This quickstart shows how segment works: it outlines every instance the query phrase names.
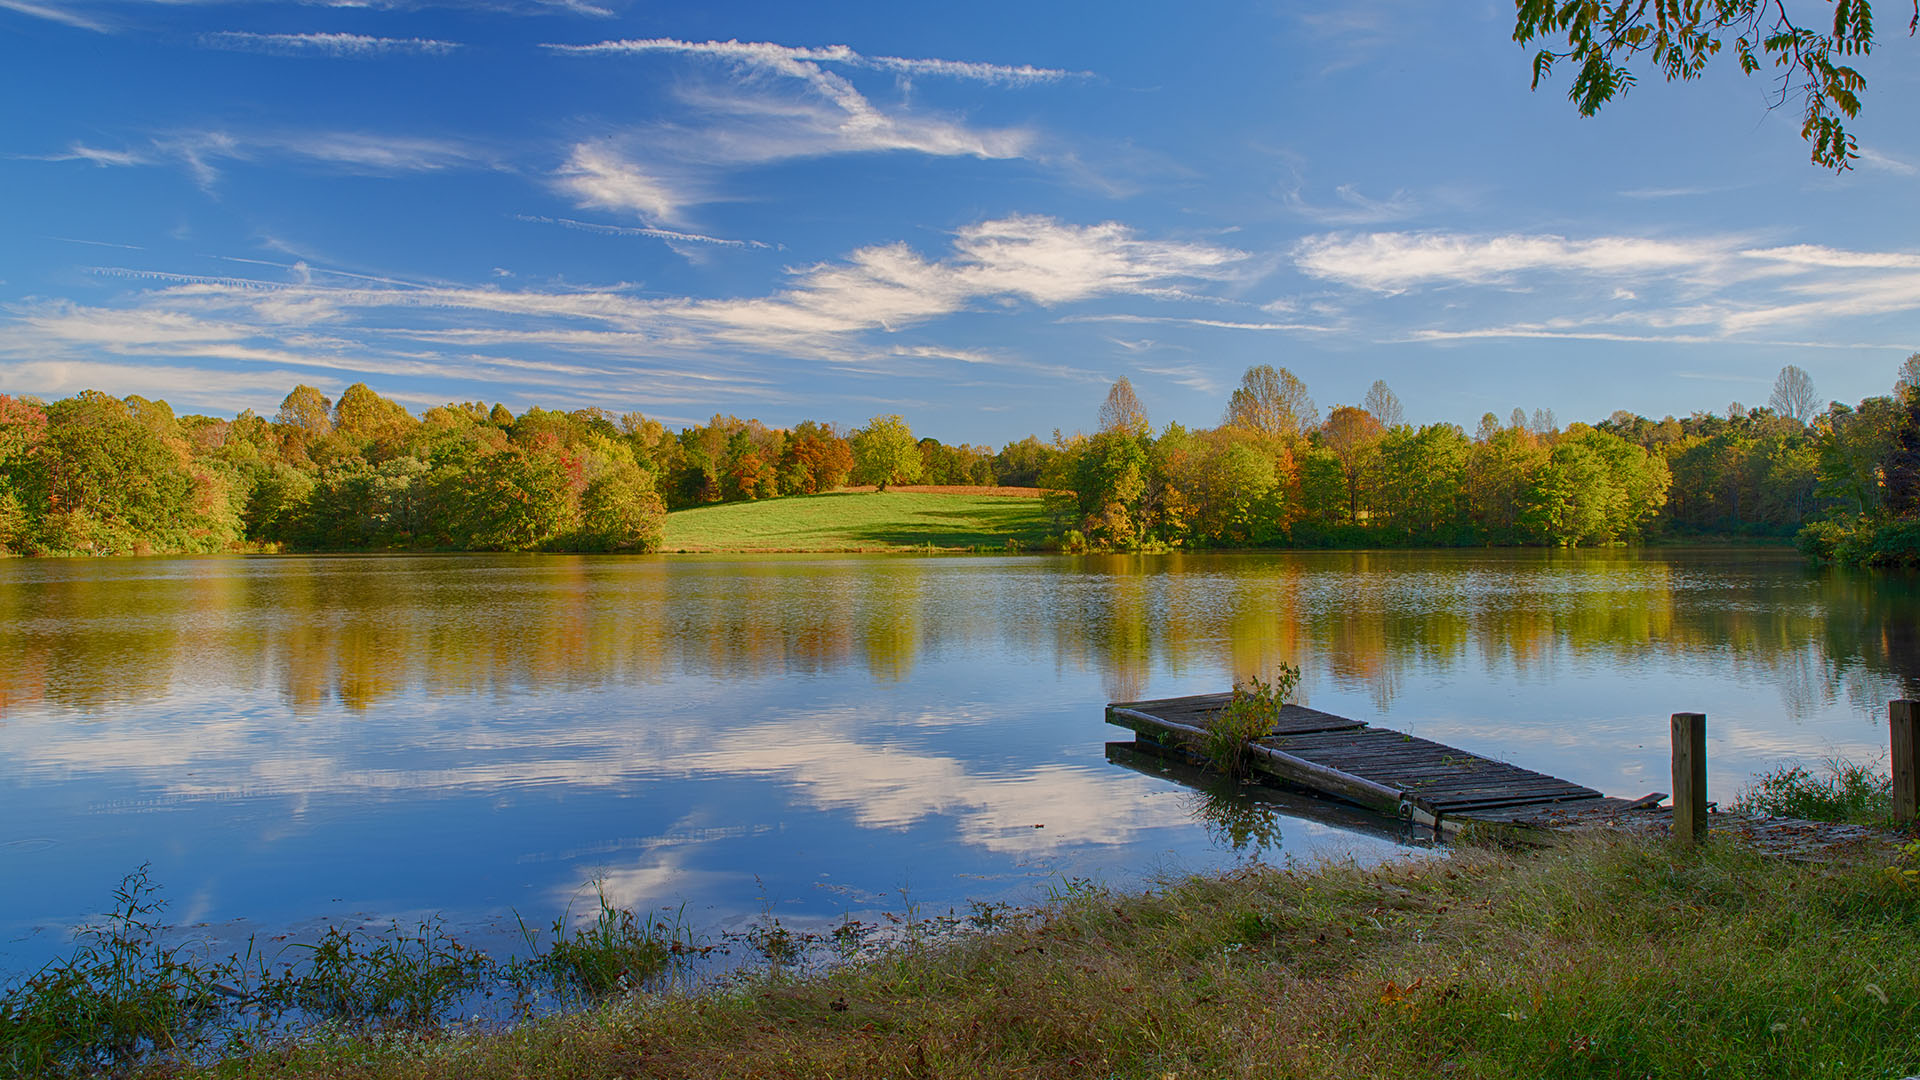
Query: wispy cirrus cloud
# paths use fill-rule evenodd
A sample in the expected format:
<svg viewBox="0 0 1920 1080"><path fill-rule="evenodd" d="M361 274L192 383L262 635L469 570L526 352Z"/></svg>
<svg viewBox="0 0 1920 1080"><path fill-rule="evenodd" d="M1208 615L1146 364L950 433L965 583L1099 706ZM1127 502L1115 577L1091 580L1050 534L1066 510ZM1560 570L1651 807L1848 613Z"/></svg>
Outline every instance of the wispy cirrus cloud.
<svg viewBox="0 0 1920 1080"><path fill-rule="evenodd" d="M100 267L100 274L151 284L116 307L54 300L15 308L0 328L0 355L84 360L111 357L175 363L192 356L284 370L305 368L445 384L456 381L529 386L550 398L662 401L779 400L804 384L806 365L824 363L878 375L950 378L953 363L1023 370L1030 378L1090 382L1090 373L1057 364L1032 364L1003 351L942 345L930 324L965 311L1004 312L1030 305L1045 309L1100 298L1138 296L1173 283L1192 285L1227 280L1248 257L1244 252L1205 243L1147 237L1117 223L1078 225L1032 215L988 220L955 231L940 257L929 257L904 244L870 245L838 259L790 269L784 286L761 295L727 298L647 297L623 286L564 289L399 281L372 275L337 274L298 263L282 267L284 278L206 275L120 267ZM790 382L768 377L771 362L799 362Z"/></svg>
<svg viewBox="0 0 1920 1080"><path fill-rule="evenodd" d="M101 167L176 165L185 168L202 187L210 188L218 181L223 164L285 159L303 160L361 173L390 174L498 166L496 156L479 146L455 140L363 132L260 132L236 133L220 130L199 130L149 136L143 144L110 149L76 142L62 152L31 156L35 161L85 161Z"/></svg>
<svg viewBox="0 0 1920 1080"><path fill-rule="evenodd" d="M1033 155L1039 138L1026 128L977 128L957 118L899 105L877 103L832 65L956 78L1004 86L1027 85L1069 77L1070 73L1053 69L946 60L863 56L846 47L802 48L765 43L695 42L661 38L578 45L549 44L548 49L575 55L671 55L718 63L736 75L730 82L680 84L674 92L695 120L574 142L552 181L580 205L632 214L650 226L688 223L688 209L719 197L719 178L729 171L783 161L847 154L902 152L1003 161Z"/></svg>
<svg viewBox="0 0 1920 1080"><path fill-rule="evenodd" d="M558 52L586 55L627 55L649 53L666 53L710 57L804 79L816 79L820 63L887 71L909 75L930 75L1003 85L1020 86L1091 76L1089 72L1071 72L1063 69L929 58L916 59L890 56L866 56L844 45L821 47L795 47L766 42L716 41L698 42L667 38L613 40L587 44L544 43L543 47Z"/></svg>
<svg viewBox="0 0 1920 1080"><path fill-rule="evenodd" d="M1302 240L1293 250L1294 265L1308 275L1388 294L1420 286L1507 283L1527 274L1600 274L1669 273L1697 270L1725 260L1733 248L1727 240L1667 240L1614 236L1577 240L1549 234L1512 234L1489 236L1453 233L1380 233L1323 235Z"/></svg>
<svg viewBox="0 0 1920 1080"><path fill-rule="evenodd" d="M63 5L56 0L52 3L36 3L25 0L0 0L0 9L59 23L72 27L106 33L109 28L103 23L80 12Z"/></svg>
<svg viewBox="0 0 1920 1080"><path fill-rule="evenodd" d="M533 215L516 215L517 220L533 223L555 225L567 229L616 236L631 236L658 239L672 243L690 243L723 247L770 249L776 246L765 241L732 239L658 228L625 226L580 221L566 218L556 218Z"/></svg>
<svg viewBox="0 0 1920 1080"><path fill-rule="evenodd" d="M461 47L460 43L431 39L378 37L358 34L330 32L295 33L259 33L240 31L220 31L201 35L200 42L211 48L285 56L308 55L357 58L409 54L446 55Z"/></svg>
<svg viewBox="0 0 1920 1080"><path fill-rule="evenodd" d="M1116 323L1181 325L1220 329L1261 332L1294 332L1329 333L1337 331L1339 327L1320 324L1285 322L1249 322L1177 316L1147 315L1132 313L1113 313L1069 316L1056 321L1063 323L1087 323L1110 322Z"/></svg>
<svg viewBox="0 0 1920 1080"><path fill-rule="evenodd" d="M613 142L604 141L579 143L573 147L566 162L554 174L555 186L582 207L629 213L647 222L676 222L682 220L686 207L705 200L696 187L684 180L672 180L653 174L623 154Z"/></svg>
<svg viewBox="0 0 1920 1080"><path fill-rule="evenodd" d="M1333 203L1312 203L1306 197L1297 176L1295 182L1280 189L1278 194L1283 204L1294 214L1321 225L1365 225L1405 219L1417 211L1419 203L1405 190L1397 190L1385 198L1368 197L1352 184L1343 184L1335 187Z"/></svg>
<svg viewBox="0 0 1920 1080"><path fill-rule="evenodd" d="M1793 335L1779 346L1823 339L1818 329L1835 321L1920 312L1920 253L1848 250L1809 244L1762 246L1735 236L1665 238L1606 236L1578 239L1552 234L1383 233L1309 236L1291 251L1296 268L1306 275L1412 305L1423 292L1491 289L1500 297L1475 303L1453 298L1440 311L1409 312L1414 325L1402 324L1403 340L1439 341L1472 338L1573 338L1601 341L1695 344L1741 340L1757 331ZM1497 309L1519 316L1490 322L1485 313Z"/></svg>
<svg viewBox="0 0 1920 1080"><path fill-rule="evenodd" d="M237 6L249 0L0 0L0 9L100 33L116 33L137 25L139 21L109 14L167 7L200 6ZM609 7L586 0L276 0L285 6L318 7L347 9L408 10L439 7L468 8L503 14L538 15L566 14L607 19L615 14ZM332 35L250 35L257 37L299 37ZM275 0L250 0L261 7Z"/></svg>

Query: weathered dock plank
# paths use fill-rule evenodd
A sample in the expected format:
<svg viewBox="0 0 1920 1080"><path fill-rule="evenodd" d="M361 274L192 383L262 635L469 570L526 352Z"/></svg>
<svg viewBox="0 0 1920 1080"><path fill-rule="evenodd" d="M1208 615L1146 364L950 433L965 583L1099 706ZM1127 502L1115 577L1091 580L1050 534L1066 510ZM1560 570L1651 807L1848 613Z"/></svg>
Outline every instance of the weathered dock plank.
<svg viewBox="0 0 1920 1080"><path fill-rule="evenodd" d="M1554 827L1561 823L1626 809L1635 804L1605 796L1596 789L1422 738L1302 706L1287 705L1278 713L1271 733L1247 744L1252 769L1273 779L1383 813L1397 815L1447 835L1474 821L1492 825ZM1191 747L1232 695L1221 693L1108 704L1107 722L1135 731L1145 742L1178 750Z"/></svg>

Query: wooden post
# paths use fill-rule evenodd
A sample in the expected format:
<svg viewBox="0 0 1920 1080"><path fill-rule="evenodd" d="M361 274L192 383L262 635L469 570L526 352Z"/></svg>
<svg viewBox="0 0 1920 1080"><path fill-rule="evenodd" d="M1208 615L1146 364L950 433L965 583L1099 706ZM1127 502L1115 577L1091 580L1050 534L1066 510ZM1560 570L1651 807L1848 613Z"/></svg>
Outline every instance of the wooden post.
<svg viewBox="0 0 1920 1080"><path fill-rule="evenodd" d="M1676 713L1671 716L1673 794L1672 834L1675 839L1687 843L1697 843L1707 835L1706 731L1706 715L1698 713Z"/></svg>
<svg viewBox="0 0 1920 1080"><path fill-rule="evenodd" d="M1920 815L1920 742L1916 737L1916 701L1903 699L1891 701L1889 707L1893 812L1897 821L1911 821Z"/></svg>

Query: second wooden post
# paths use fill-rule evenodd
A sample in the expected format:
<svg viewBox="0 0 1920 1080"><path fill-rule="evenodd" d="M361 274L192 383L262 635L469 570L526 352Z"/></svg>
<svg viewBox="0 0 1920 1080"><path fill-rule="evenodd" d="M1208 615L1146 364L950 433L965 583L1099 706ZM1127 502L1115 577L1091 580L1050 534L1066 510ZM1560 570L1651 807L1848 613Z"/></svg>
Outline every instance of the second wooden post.
<svg viewBox="0 0 1920 1080"><path fill-rule="evenodd" d="M1700 842L1707 835L1706 761L1706 715L1698 713L1674 713L1671 718L1673 793L1672 832L1675 839L1684 842Z"/></svg>
<svg viewBox="0 0 1920 1080"><path fill-rule="evenodd" d="M1893 812L1897 821L1910 822L1920 815L1920 739L1916 730L1916 701L1903 699L1890 701L1889 716Z"/></svg>

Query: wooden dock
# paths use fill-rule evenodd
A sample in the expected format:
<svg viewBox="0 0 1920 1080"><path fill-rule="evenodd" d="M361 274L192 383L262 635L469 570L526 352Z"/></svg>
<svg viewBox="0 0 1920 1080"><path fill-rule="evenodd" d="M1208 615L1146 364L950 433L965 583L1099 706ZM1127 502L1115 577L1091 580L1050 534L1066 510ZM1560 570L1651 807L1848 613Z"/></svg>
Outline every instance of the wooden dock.
<svg viewBox="0 0 1920 1080"><path fill-rule="evenodd" d="M1248 743L1252 770L1282 784L1333 797L1431 829L1437 837L1451 836L1470 824L1528 828L1559 828L1657 804L1663 793L1632 800L1607 797L1595 789L1403 733L1301 706L1283 706L1271 734ZM1204 733L1210 718L1232 698L1228 693L1108 704L1106 722L1134 731L1139 751L1192 759L1191 742Z"/></svg>

